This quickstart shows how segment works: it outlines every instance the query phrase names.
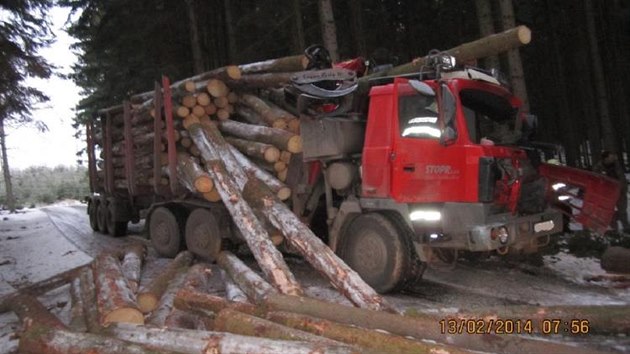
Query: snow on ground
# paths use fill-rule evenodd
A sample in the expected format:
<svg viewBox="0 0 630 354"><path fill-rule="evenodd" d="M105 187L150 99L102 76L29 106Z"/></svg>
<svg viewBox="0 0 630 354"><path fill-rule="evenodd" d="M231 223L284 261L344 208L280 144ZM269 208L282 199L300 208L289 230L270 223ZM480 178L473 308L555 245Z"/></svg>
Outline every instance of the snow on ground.
<svg viewBox="0 0 630 354"><path fill-rule="evenodd" d="M604 275L607 273L601 268L599 259L591 257L578 258L568 253L560 252L553 255L548 255L543 257L545 267L567 280L579 284L586 284L590 283L587 279L594 276Z"/></svg>

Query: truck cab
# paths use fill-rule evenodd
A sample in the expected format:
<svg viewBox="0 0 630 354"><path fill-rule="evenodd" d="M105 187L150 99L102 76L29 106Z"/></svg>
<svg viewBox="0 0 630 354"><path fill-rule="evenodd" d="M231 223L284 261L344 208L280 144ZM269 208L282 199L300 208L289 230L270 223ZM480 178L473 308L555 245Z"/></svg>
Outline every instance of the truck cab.
<svg viewBox="0 0 630 354"><path fill-rule="evenodd" d="M562 213L548 207L545 201L546 180L540 176L525 151L517 146L520 139L520 101L494 79L467 69L461 72L453 72L438 79L422 80L395 77L388 83L371 87L361 158L355 160L361 178L355 194L345 198L330 219L330 246L371 285L381 292L398 289L419 279L426 263L437 258L451 262L456 261L458 252L534 252L549 241L551 235L562 231ZM336 163L328 164L328 171L335 170ZM335 174L327 173L328 180L335 180Z"/></svg>

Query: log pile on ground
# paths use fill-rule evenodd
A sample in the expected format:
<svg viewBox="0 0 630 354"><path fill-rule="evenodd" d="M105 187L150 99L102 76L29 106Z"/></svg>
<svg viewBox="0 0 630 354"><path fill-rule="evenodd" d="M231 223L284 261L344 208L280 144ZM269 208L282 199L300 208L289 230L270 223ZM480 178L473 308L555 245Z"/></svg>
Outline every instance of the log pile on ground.
<svg viewBox="0 0 630 354"><path fill-rule="evenodd" d="M120 270L125 252L100 254L91 265L70 273L72 277L45 283L55 285L37 286L0 300L0 309L13 311L21 321L19 349L21 353L246 353L457 353L486 352L518 353L522 352L595 353L594 349L530 337L489 333L477 334L440 329L439 320L488 320L499 316L528 317L537 323L550 316L561 319L567 319L576 315L589 318L591 333L629 333L628 308L621 306L563 307L509 306L455 314L422 313L418 312L403 315L358 308L299 296L283 295L234 254L224 251L218 256L218 265L212 265L194 260L190 253L183 252L167 266L167 270L152 279L141 279L143 285L136 294L129 285L131 281ZM52 287L59 287L69 282L68 297L72 299L71 318L64 322L49 311L36 297ZM150 293L157 297L157 305L145 314L147 320L139 321L129 313L129 309L139 310L140 295ZM224 286L209 287L209 277L223 272ZM164 285L162 274L169 272L170 281ZM110 316L114 310L125 315ZM538 333L541 328L535 327L532 332ZM84 326L73 326L80 321Z"/></svg>

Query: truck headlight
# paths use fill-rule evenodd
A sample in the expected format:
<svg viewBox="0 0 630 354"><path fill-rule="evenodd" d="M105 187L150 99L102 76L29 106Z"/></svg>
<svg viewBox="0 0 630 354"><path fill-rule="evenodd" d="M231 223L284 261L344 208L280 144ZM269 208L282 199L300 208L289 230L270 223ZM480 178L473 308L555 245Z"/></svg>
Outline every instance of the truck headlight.
<svg viewBox="0 0 630 354"><path fill-rule="evenodd" d="M418 210L411 212L409 216L412 222L413 221L422 221L429 222L440 221L441 219L441 213L440 211L430 210Z"/></svg>
<svg viewBox="0 0 630 354"><path fill-rule="evenodd" d="M561 189L566 187L566 184L559 182L560 183L556 183L552 185L552 189L555 191L557 191Z"/></svg>

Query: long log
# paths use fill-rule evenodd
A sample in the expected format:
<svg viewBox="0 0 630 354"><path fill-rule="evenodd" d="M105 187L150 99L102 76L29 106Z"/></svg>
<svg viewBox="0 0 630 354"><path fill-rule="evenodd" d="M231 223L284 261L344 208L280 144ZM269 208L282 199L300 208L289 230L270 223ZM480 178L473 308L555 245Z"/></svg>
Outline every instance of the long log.
<svg viewBox="0 0 630 354"><path fill-rule="evenodd" d="M277 88L285 86L291 83L292 78L294 77L294 73L290 72L284 72L280 73L253 74L244 75L238 80L225 80L225 83L232 89L248 89L248 90L264 88Z"/></svg>
<svg viewBox="0 0 630 354"><path fill-rule="evenodd" d="M431 340L441 343L447 343L454 346L471 350L486 352L515 353L561 353L572 354L597 352L591 348L579 347L547 341L538 340L515 336L507 336L487 333L482 335L454 334L442 333L439 325L434 319L428 320L417 319L384 312L356 308L309 298L286 296L278 294L270 294L265 300L264 306L270 311L279 311L292 312L365 328L384 330L393 334L412 337L418 339Z"/></svg>
<svg viewBox="0 0 630 354"><path fill-rule="evenodd" d="M142 324L144 323L144 319L136 304L136 298L123 275L118 259L112 254L108 253L100 254L95 260L92 267L97 297L97 306L101 325L105 326L114 322L124 322Z"/></svg>
<svg viewBox="0 0 630 354"><path fill-rule="evenodd" d="M286 326L348 344L371 349L377 352L387 353L412 354L428 354L444 352L453 354L458 353L470 353L467 351L438 344L426 343L378 331L344 325L338 323L309 316L286 312L269 312L266 317L272 321L279 323Z"/></svg>
<svg viewBox="0 0 630 354"><path fill-rule="evenodd" d="M630 307L624 305L580 306L559 305L550 306L510 305L476 309L472 311L462 311L455 313L424 313L413 309L405 311L405 315L417 318L423 318L429 320L435 320L452 318L457 320L464 319L478 319L482 320L499 319L522 319L531 320L533 333L541 333L542 320L557 319L570 326L572 322L579 327L581 320L588 320L588 333L611 334L621 334L630 335Z"/></svg>
<svg viewBox="0 0 630 354"><path fill-rule="evenodd" d="M188 182L186 183L193 186L195 191L202 193L208 193L214 188L214 184L209 174L202 169L192 158L191 156L186 153L177 153L177 158L178 177L180 176Z"/></svg>
<svg viewBox="0 0 630 354"><path fill-rule="evenodd" d="M282 150L285 150L294 153L298 153L302 151L302 144L301 137L284 130L242 123L230 120L226 120L219 124L219 129L225 133L245 140L256 141L273 145Z"/></svg>
<svg viewBox="0 0 630 354"><path fill-rule="evenodd" d="M187 269L185 266L178 269L178 273L171 279L166 289L160 299L157 306L146 319L147 324L157 327L164 327L166 320L173 308L173 301L177 292L181 287L184 281Z"/></svg>
<svg viewBox="0 0 630 354"><path fill-rule="evenodd" d="M160 299L166 290L170 282L182 267L188 267L192 262L194 257L192 253L187 251L184 251L177 255L175 259L169 263L167 267L147 285L140 289L137 298L138 302L138 306L142 313L147 313L153 311L158 305Z"/></svg>
<svg viewBox="0 0 630 354"><path fill-rule="evenodd" d="M97 305L96 292L92 269L86 269L80 273L80 291L81 301L83 305L83 312L88 332L97 333L101 328L101 323L100 325Z"/></svg>
<svg viewBox="0 0 630 354"><path fill-rule="evenodd" d="M237 311L232 309L226 308L218 313L214 321L214 330L224 332L249 336L262 337L273 339L300 341L305 341L325 345L343 346L344 344L340 342L304 331Z"/></svg>
<svg viewBox="0 0 630 354"><path fill-rule="evenodd" d="M272 108L269 104L260 98L254 95L248 94L244 94L240 96L239 102L244 105L250 108L260 115L267 125L274 128L283 129L287 127L287 120L285 116L282 112Z"/></svg>
<svg viewBox="0 0 630 354"><path fill-rule="evenodd" d="M244 236L249 247L268 280L281 292L285 294L302 294L301 288L286 264L280 253L271 242L263 226L254 214L253 210L244 201L241 196L240 189L233 178L240 170L238 165L230 165L229 170L220 156L229 154L229 151L218 152L210 143L204 129L198 121L187 119L186 126L196 146L200 149L209 172L213 178L217 190L233 219L238 221L236 225Z"/></svg>
<svg viewBox="0 0 630 354"><path fill-rule="evenodd" d="M237 301L229 301L222 297L204 293L190 289L184 288L178 291L174 300L174 305L177 309L200 315L209 316L213 316L226 308L230 308L245 313L263 315L264 311L261 307L257 307L249 303Z"/></svg>
<svg viewBox="0 0 630 354"><path fill-rule="evenodd" d="M128 283L132 291L136 294L140 281L142 266L146 253L146 246L140 243L135 243L125 247L121 257L121 266L122 272Z"/></svg>
<svg viewBox="0 0 630 354"><path fill-rule="evenodd" d="M224 282L225 288L225 296L228 301L245 302L249 301L246 294L240 288L224 270L221 270L221 276Z"/></svg>
<svg viewBox="0 0 630 354"><path fill-rule="evenodd" d="M247 64L239 65L240 72L243 74L248 74L268 72L282 72L301 71L305 70L309 62L305 55L297 55L273 59Z"/></svg>
<svg viewBox="0 0 630 354"><path fill-rule="evenodd" d="M227 137L226 141L244 154L252 158L266 161L272 163L278 161L280 157L280 150L274 146L268 144L256 142L235 138L231 138Z"/></svg>
<svg viewBox="0 0 630 354"><path fill-rule="evenodd" d="M119 339L160 349L174 352L195 354L202 353L255 353L259 354L268 353L299 353L350 353L354 351L346 347L321 345L307 342L276 340L238 335L222 332L200 331L169 328L168 329L118 324L107 328L107 333Z"/></svg>
<svg viewBox="0 0 630 354"><path fill-rule="evenodd" d="M86 318L84 312L84 305L81 296L81 281L80 277L76 277L78 278L73 279L70 285L70 297L71 301L70 318L69 327L74 331L79 332L83 332L87 331Z"/></svg>
<svg viewBox="0 0 630 354"><path fill-rule="evenodd" d="M287 200L291 195L291 189L282 182L255 164L234 147L229 146L231 153L238 162L245 170L253 172L256 178L260 179L271 191L273 191L280 200Z"/></svg>
<svg viewBox="0 0 630 354"><path fill-rule="evenodd" d="M242 105L236 105L235 112L239 119L248 124L261 125L268 125L262 117L256 112L250 108Z"/></svg>
<svg viewBox="0 0 630 354"><path fill-rule="evenodd" d="M228 251L222 251L217 258L217 263L239 287L253 303L261 303L267 295L268 295L277 291L266 281L252 270L233 254Z"/></svg>
<svg viewBox="0 0 630 354"><path fill-rule="evenodd" d="M18 351L21 353L36 354L46 353L47 354L78 354L82 353L99 354L160 354L173 353L170 351L158 350L120 340L118 339L90 333L78 333L59 328L49 328L37 325L33 325L21 334Z"/></svg>
<svg viewBox="0 0 630 354"><path fill-rule="evenodd" d="M48 311L46 307L33 296L29 295L21 295L12 298L10 302L10 308L17 316L23 324L27 326L33 323L36 323L41 326L48 328L57 328L62 329L66 327L58 318Z"/></svg>

